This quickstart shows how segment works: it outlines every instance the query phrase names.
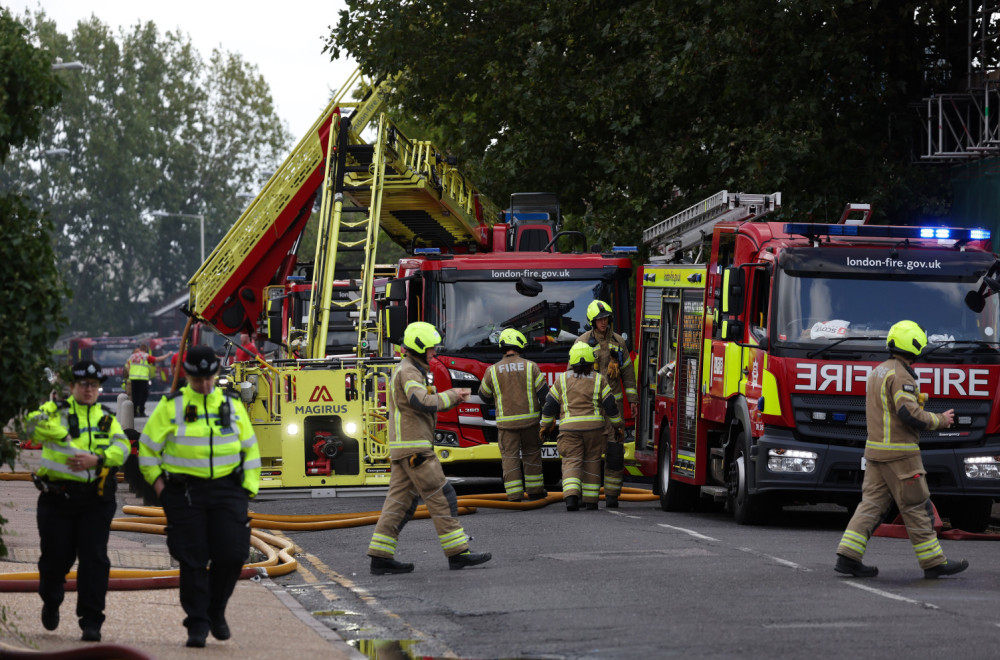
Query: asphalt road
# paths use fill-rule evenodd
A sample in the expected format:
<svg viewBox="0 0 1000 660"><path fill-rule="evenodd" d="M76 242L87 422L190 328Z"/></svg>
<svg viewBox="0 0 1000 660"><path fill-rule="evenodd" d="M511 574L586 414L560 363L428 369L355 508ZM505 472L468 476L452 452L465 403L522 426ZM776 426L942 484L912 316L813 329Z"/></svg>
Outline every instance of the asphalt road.
<svg viewBox="0 0 1000 660"><path fill-rule="evenodd" d="M968 558L972 568L957 577L924 581L908 540L875 537L865 560L880 567L880 576L869 580L841 577L833 571L835 550L848 517L845 509L810 507L787 509L767 527L740 527L724 512L664 513L655 502L624 502L618 511L567 512L561 503L525 513L482 508L461 520L476 551L491 551L495 559L480 567L450 572L430 520L412 521L401 534L398 559L417 564L411 575L371 576L365 552L373 527L285 533L303 548L302 570L278 579L314 616L371 657L540 658L823 658L846 657L995 658L1000 640L1000 544L989 541L941 541L949 558ZM257 501L251 507L260 513L309 514L379 510L382 497ZM500 481L474 483L472 490L499 492ZM404 655L390 655L379 647L403 647Z"/></svg>

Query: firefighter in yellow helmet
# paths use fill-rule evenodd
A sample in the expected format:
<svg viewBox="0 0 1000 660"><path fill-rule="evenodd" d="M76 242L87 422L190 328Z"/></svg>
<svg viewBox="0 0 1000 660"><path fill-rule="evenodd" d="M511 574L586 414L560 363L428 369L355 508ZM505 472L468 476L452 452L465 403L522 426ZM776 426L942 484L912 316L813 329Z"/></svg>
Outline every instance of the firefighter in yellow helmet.
<svg viewBox="0 0 1000 660"><path fill-rule="evenodd" d="M541 450L542 441L537 430L541 409L549 388L537 364L522 357L527 341L522 333L513 328L507 328L499 336L499 347L504 353L503 358L486 370L479 388L479 396L486 404L495 403L499 445L501 456L504 487L509 501L521 501L525 491L529 500L539 500L547 496L544 489ZM522 481L522 460L524 468Z"/></svg>
<svg viewBox="0 0 1000 660"><path fill-rule="evenodd" d="M623 435L622 422L614 396L601 374L596 372L594 351L586 343L576 342L570 350L568 370L559 375L549 392L543 408L539 434L543 436L550 431L558 416L559 421L558 450L562 458L562 484L564 500L568 511L578 511L581 498L587 510L597 510L599 501L601 456L605 447L604 424L612 425L619 440Z"/></svg>
<svg viewBox="0 0 1000 660"><path fill-rule="evenodd" d="M145 480L152 485L161 502L167 519L167 544L171 555L180 564L180 603L186 615L183 623L188 632L187 647L205 647L208 634L222 641L232 636L224 613L249 553L250 539L248 500L258 493L261 462L257 439L243 403L214 385L222 362L209 346L199 345L188 350L182 362L188 383L180 390L162 398L141 431L138 464Z"/></svg>
<svg viewBox="0 0 1000 660"><path fill-rule="evenodd" d="M40 469L32 477L41 492L37 505L37 519L41 552L38 562L39 576L38 592L43 602L41 620L46 630L55 630L59 623L59 610L64 598L65 577L75 561L79 559L76 612L84 641L100 641L110 566L107 550L110 528L116 507L115 492L116 488L115 473L130 453L130 444L119 423L106 408L97 402L101 384L106 379L99 364L91 361L80 361L73 365L69 399L59 402L47 402L27 417L27 431L42 447Z"/></svg>
<svg viewBox="0 0 1000 660"><path fill-rule="evenodd" d="M435 356L441 337L434 325L424 322L409 323L404 332L403 345L406 354L393 373L388 387L387 408L391 471L388 493L366 554L371 557L370 572L375 575L406 573L413 571L414 564L397 561L395 556L399 534L415 512L419 498L425 503L435 526L440 544L452 570L485 563L491 559L491 553L478 553L469 551L469 539L458 521L457 497L453 486L446 479L432 444L438 411L447 410L468 399L471 391L467 388L454 388L436 394L429 363Z"/></svg>
<svg viewBox="0 0 1000 660"><path fill-rule="evenodd" d="M924 410L917 377L912 365L927 344L927 336L917 323L906 320L894 324L886 337L890 358L873 369L867 381L866 412L868 436L865 452L866 467L862 487L863 498L850 521L837 549L836 571L857 577L875 577L879 569L862 563L868 540L892 502L896 502L925 578L935 578L961 572L968 567L968 561L952 562L946 559L933 528L934 517L919 446L919 431L947 428L953 424L954 412L950 409L942 413L931 413Z"/></svg>
<svg viewBox="0 0 1000 660"><path fill-rule="evenodd" d="M628 401L632 418L635 419L638 396L634 369L629 350L623 337L611 330L612 312L610 305L602 300L594 300L587 307L587 317L592 329L580 336L577 340L590 346L594 352L597 371L603 376L615 399L619 409L623 409L623 392ZM606 507L617 508L624 472L624 436L615 433L610 424L604 428L607 445L605 452L605 478L604 483Z"/></svg>

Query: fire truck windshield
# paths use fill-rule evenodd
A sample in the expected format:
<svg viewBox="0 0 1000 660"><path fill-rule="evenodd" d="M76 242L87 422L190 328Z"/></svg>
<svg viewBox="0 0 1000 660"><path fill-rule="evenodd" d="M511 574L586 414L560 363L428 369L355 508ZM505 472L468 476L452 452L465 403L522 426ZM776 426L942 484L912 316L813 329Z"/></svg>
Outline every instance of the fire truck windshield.
<svg viewBox="0 0 1000 660"><path fill-rule="evenodd" d="M884 337L895 322L906 319L917 322L926 332L931 343L958 342L996 344L1000 341L1000 315L996 296L987 297L985 307L981 313L972 312L965 303L966 293L977 288L977 283L956 281L910 280L903 278L832 278L823 276L791 275L780 271L776 284L773 319L778 343L815 346L829 344L831 340L844 340L842 346L852 348L851 338Z"/></svg>
<svg viewBox="0 0 1000 660"><path fill-rule="evenodd" d="M526 354L545 352L548 358L552 353L567 352L578 336L585 331L587 305L597 297L610 300L609 295L616 286L612 281L592 280L544 280L540 294L525 290L510 280L477 281L469 280L442 283L440 291L440 327L443 331L441 350L449 353L495 351L502 331L508 328L519 330L528 340Z"/></svg>
<svg viewBox="0 0 1000 660"><path fill-rule="evenodd" d="M132 347L102 347L96 344L93 349L93 359L104 368L122 368L132 353Z"/></svg>

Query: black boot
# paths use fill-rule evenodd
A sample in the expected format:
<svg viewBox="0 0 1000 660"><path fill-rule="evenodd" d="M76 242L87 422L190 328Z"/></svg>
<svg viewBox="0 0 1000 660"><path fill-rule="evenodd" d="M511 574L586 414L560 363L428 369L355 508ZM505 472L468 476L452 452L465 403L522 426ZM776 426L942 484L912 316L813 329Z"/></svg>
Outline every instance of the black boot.
<svg viewBox="0 0 1000 660"><path fill-rule="evenodd" d="M573 495L565 497L565 501L566 507L568 511L575 511L579 510L579 496Z"/></svg>
<svg viewBox="0 0 1000 660"><path fill-rule="evenodd" d="M619 508L619 500L617 495L605 495L606 508Z"/></svg>
<svg viewBox="0 0 1000 660"><path fill-rule="evenodd" d="M225 618L220 616L211 620L210 629L212 636L221 641L228 640L231 636L231 631Z"/></svg>
<svg viewBox="0 0 1000 660"><path fill-rule="evenodd" d="M82 632L81 641L96 642L101 642L101 634L99 626L89 624L82 626Z"/></svg>
<svg viewBox="0 0 1000 660"><path fill-rule="evenodd" d="M945 576L953 575L963 571L968 568L969 564L967 560L964 559L959 562L948 561L925 570L923 575L927 579L934 579Z"/></svg>
<svg viewBox="0 0 1000 660"><path fill-rule="evenodd" d="M451 556L448 558L450 570L459 570L468 566L473 566L484 563L490 560L492 556L490 552L480 553L467 551L460 554Z"/></svg>
<svg viewBox="0 0 1000 660"><path fill-rule="evenodd" d="M585 502L584 505L585 505L585 509L589 511L594 511L598 510L599 505L598 502Z"/></svg>
<svg viewBox="0 0 1000 660"><path fill-rule="evenodd" d="M873 566L866 566L860 561L838 554L834 571L862 578L874 577L878 575L878 568Z"/></svg>
<svg viewBox="0 0 1000 660"><path fill-rule="evenodd" d="M198 630L189 630L186 645L187 647L198 648L203 648L206 646L206 642L208 631Z"/></svg>
<svg viewBox="0 0 1000 660"><path fill-rule="evenodd" d="M59 615L59 608L56 606L43 605L41 616L41 620L45 629L51 631L56 630L58 627L60 618Z"/></svg>
<svg viewBox="0 0 1000 660"><path fill-rule="evenodd" d="M540 493L528 493L528 501L534 501L541 500L547 498L548 493L544 491Z"/></svg>
<svg viewBox="0 0 1000 660"><path fill-rule="evenodd" d="M370 570L373 575L400 574L412 572L415 564L399 562L392 558L374 557L371 558L371 566Z"/></svg>

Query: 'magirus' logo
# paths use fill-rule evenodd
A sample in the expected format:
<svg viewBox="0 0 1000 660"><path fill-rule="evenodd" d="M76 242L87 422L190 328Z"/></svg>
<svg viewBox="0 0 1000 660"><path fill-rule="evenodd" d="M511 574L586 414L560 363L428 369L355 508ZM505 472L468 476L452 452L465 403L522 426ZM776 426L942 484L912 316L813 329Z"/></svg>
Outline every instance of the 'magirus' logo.
<svg viewBox="0 0 1000 660"><path fill-rule="evenodd" d="M332 402L333 398L325 384L321 386L317 386L313 391L309 399L310 403L321 401Z"/></svg>

